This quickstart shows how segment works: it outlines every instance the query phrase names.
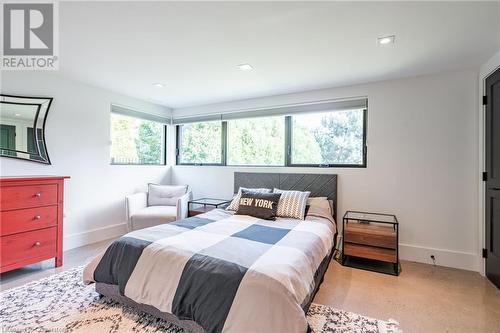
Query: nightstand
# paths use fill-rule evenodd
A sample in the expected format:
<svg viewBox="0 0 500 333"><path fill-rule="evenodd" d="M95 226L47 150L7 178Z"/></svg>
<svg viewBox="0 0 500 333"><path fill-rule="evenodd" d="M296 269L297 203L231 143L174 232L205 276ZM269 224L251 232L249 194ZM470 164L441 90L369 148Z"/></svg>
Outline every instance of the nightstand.
<svg viewBox="0 0 500 333"><path fill-rule="evenodd" d="M209 211L216 208L221 208L226 206L232 201L225 199L203 198L199 198L201 199L192 200L188 202L188 216L190 217L198 215Z"/></svg>
<svg viewBox="0 0 500 333"><path fill-rule="evenodd" d="M395 215L351 211L347 211L343 218L342 264L346 266L380 272L395 275L399 275L400 271L398 243L399 239L399 224Z"/></svg>

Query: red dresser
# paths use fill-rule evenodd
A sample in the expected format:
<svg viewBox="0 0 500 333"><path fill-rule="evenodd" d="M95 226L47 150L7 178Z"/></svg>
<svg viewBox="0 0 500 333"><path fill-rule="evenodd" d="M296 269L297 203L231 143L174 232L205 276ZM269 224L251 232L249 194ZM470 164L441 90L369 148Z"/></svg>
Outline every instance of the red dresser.
<svg viewBox="0 0 500 333"><path fill-rule="evenodd" d="M55 257L55 267L62 266L63 253L63 212L64 190L64 179L70 177L54 176L21 176L17 177L0 177L0 273Z"/></svg>

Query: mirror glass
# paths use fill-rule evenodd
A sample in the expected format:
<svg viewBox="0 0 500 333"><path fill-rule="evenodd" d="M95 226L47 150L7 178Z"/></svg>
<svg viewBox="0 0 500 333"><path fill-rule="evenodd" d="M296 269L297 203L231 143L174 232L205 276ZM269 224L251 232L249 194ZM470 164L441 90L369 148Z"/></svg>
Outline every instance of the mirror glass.
<svg viewBox="0 0 500 333"><path fill-rule="evenodd" d="M23 159L46 164L50 164L50 160L47 152L45 140L45 133L44 129L47 115L53 98L37 97L16 96L0 94L0 156Z"/></svg>

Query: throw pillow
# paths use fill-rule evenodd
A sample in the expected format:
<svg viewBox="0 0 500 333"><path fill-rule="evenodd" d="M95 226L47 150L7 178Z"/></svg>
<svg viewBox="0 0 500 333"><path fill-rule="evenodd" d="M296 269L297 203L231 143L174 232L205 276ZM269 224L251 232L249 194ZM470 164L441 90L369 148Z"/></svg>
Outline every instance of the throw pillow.
<svg viewBox="0 0 500 333"><path fill-rule="evenodd" d="M280 193L264 193L254 192L243 190L239 201L239 205L238 209L235 214L240 215L247 215L262 219L269 220L275 220L279 202L281 195Z"/></svg>
<svg viewBox="0 0 500 333"><path fill-rule="evenodd" d="M309 191L305 192L299 191L287 191L274 188L273 193L280 193L281 197L278 206L277 217L286 217L299 219L304 220L305 216L305 212L308 196L309 198L310 193Z"/></svg>
<svg viewBox="0 0 500 333"><path fill-rule="evenodd" d="M242 190L253 191L251 192L267 193L271 193L272 191L271 189L265 188L246 188L240 187L237 194L235 196L230 204L226 209L226 210L237 211L239 206L239 199L241 198Z"/></svg>

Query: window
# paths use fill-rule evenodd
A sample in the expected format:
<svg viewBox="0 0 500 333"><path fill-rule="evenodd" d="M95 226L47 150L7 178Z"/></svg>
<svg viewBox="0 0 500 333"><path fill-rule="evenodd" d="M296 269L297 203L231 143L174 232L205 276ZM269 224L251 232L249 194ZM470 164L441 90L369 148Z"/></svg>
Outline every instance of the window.
<svg viewBox="0 0 500 333"><path fill-rule="evenodd" d="M285 166L285 117L276 117L256 118L233 120L227 122L227 165L256 165Z"/></svg>
<svg viewBox="0 0 500 333"><path fill-rule="evenodd" d="M166 129L166 125L160 122L135 117L112 112L111 117L111 164L160 165L166 164L165 147Z"/></svg>
<svg viewBox="0 0 500 333"><path fill-rule="evenodd" d="M190 123L177 126L177 145L178 150L177 159L177 164L213 164L218 165L222 164L222 123L219 121L211 121L209 122L204 122Z"/></svg>
<svg viewBox="0 0 500 333"><path fill-rule="evenodd" d="M366 132L367 98L332 101L277 107L252 111L242 111L233 113L203 116L196 116L174 119L174 124L177 124L177 164L204 165L265 166L352 167L366 167Z"/></svg>
<svg viewBox="0 0 500 333"><path fill-rule="evenodd" d="M304 114L298 115L291 116L291 165L314 165L337 166L364 166L364 110L352 110Z"/></svg>

